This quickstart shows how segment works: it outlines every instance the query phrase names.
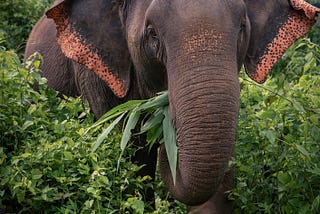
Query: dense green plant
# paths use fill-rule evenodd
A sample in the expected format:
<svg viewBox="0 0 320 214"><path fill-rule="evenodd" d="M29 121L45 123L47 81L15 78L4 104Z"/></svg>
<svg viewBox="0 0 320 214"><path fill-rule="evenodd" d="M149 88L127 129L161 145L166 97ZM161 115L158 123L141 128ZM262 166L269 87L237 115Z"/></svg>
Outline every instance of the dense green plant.
<svg viewBox="0 0 320 214"><path fill-rule="evenodd" d="M314 27L308 32L308 37L311 38L312 42L317 43L315 44L320 44L320 18L318 15L318 20ZM317 7L320 7L320 1L318 0L308 0L307 2L314 4L316 4Z"/></svg>
<svg viewBox="0 0 320 214"><path fill-rule="evenodd" d="M43 14L45 10L53 0L5 0L1 1L0 8L0 41L4 42L4 46L9 49L13 49L18 50L19 54L23 54L25 44L32 27Z"/></svg>
<svg viewBox="0 0 320 214"><path fill-rule="evenodd" d="M235 213L320 213L320 149L319 145L320 139L320 66L320 47L306 39L303 39L288 50L282 60L273 71L274 76L263 85L258 85L249 80L245 75L241 76L241 110L236 145L236 155L235 159L237 184L230 197L235 202Z"/></svg>
<svg viewBox="0 0 320 214"><path fill-rule="evenodd" d="M136 178L134 174L139 168L128 161L134 149L129 146L124 152L123 157L118 159L123 152L120 148L121 137L115 128L94 153L91 152L98 136L93 132L82 135L94 121L87 107L78 99L69 98L65 100L58 98L56 93L47 87L46 80L41 78L38 71L39 59L36 55L27 65L27 69L23 69L16 53L0 48L0 211L28 213L147 213L150 207L142 201L142 187L150 184L148 177ZM320 121L319 62L320 22L307 34L315 44L303 39L287 51L283 59L276 66L266 84L258 86L241 73L241 110L237 138L234 164L237 173L235 189L231 192L230 197L234 202L234 213L319 213L320 207L320 153L319 145ZM0 42L8 49L19 50L20 57L31 27L42 14L49 1L19 0L6 0L0 4ZM169 196L158 176L156 185L157 191L156 203L157 209L152 213L185 213L183 206L171 203L163 199ZM41 94L33 90L34 81L38 82ZM309 1L317 4L318 0Z"/></svg>
<svg viewBox="0 0 320 214"><path fill-rule="evenodd" d="M176 174L178 155L176 140L176 132L171 122L169 110L169 105L168 92L166 91L160 93L156 96L147 100L135 100L129 101L112 109L107 113L88 129L88 131L114 119L114 120L101 134L98 138L93 148L93 152L99 147L102 142L108 135L114 127L124 119L124 125L120 147L122 151L124 151L131 137L135 135L146 134L147 138L147 143L150 148L156 143L160 144L164 143L166 150L169 164L174 184L176 181ZM132 130L137 130L136 126L140 126L138 133L132 133ZM138 123L140 119L141 123Z"/></svg>
<svg viewBox="0 0 320 214"><path fill-rule="evenodd" d="M142 201L143 188L152 184L149 177L139 177L135 175L140 168L128 161L136 149L129 147L123 152L120 148L120 136L115 129L105 140L103 144L93 153L91 152L97 137L92 130L84 135L85 130L93 123L93 117L88 108L78 99L73 98L61 99L57 97L57 93L48 87L45 79L41 78L38 67L40 63L39 55L34 55L31 60L26 62L26 68L23 68L17 55L13 52L1 48L0 55L0 131L1 135L0 154L0 208L6 212L37 213L43 212L48 213L144 213L151 209L149 205ZM158 188L156 210L152 213L162 213L166 212L183 213L183 207L170 208L172 204L159 198L166 198L167 194L163 188L163 183ZM36 81L38 85L39 92L32 89Z"/></svg>

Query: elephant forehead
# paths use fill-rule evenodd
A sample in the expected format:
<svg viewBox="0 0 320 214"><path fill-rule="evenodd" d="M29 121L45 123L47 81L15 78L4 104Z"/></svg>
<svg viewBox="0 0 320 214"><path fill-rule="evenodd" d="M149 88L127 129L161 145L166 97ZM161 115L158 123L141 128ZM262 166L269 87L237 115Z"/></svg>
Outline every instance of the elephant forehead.
<svg viewBox="0 0 320 214"><path fill-rule="evenodd" d="M210 24L199 24L202 26L193 26L181 32L178 41L181 42L181 45L176 47L174 51L177 55L175 56L183 57L182 61L187 61L196 65L207 62L212 62L213 59L217 59L222 60L228 56L233 57L225 51L231 50L231 42L225 42L229 40L231 41L233 39L226 34L228 33L219 32L218 29Z"/></svg>
<svg viewBox="0 0 320 214"><path fill-rule="evenodd" d="M190 34L186 32L182 34L182 37L183 45L182 47L184 52L185 51L188 53L193 53L196 51L213 51L218 49L223 46L222 45L222 41L223 35L222 33L217 33L214 29L206 28L202 28L198 29L200 30L194 31Z"/></svg>

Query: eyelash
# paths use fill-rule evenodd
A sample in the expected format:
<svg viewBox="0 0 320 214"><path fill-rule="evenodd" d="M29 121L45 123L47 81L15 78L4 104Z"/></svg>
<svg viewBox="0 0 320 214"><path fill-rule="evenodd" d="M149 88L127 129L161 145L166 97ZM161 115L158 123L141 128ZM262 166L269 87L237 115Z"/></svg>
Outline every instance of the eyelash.
<svg viewBox="0 0 320 214"><path fill-rule="evenodd" d="M151 38L159 40L159 38L155 30L152 26L148 26L147 28L147 32L148 36L151 36Z"/></svg>

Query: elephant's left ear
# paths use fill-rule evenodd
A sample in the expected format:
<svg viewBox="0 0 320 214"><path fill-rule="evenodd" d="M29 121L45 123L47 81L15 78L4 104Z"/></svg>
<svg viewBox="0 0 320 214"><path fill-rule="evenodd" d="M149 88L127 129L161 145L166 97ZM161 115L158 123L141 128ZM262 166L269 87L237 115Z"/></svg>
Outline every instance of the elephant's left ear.
<svg viewBox="0 0 320 214"><path fill-rule="evenodd" d="M249 46L244 64L247 74L254 80L259 83L263 83L266 79L267 74L288 48L298 39L307 33L310 28L315 24L317 14L320 13L320 9L302 0L271 0L267 1L263 0L246 0L247 8L251 26L251 34Z"/></svg>
<svg viewBox="0 0 320 214"><path fill-rule="evenodd" d="M131 61L125 37L123 32L121 20L118 11L118 6L115 2L110 0L102 1L95 1L79 0L75 1L67 0L57 0L46 13L47 17L53 19L56 25L57 33L57 40L63 53L69 58L85 66L106 82L115 95L121 98L127 94L130 82L130 73Z"/></svg>

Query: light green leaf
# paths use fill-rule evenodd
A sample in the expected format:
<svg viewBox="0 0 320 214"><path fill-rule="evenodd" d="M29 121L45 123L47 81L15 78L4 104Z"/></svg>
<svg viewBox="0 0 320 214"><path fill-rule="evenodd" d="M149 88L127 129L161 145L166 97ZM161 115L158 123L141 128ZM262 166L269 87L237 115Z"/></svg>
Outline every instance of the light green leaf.
<svg viewBox="0 0 320 214"><path fill-rule="evenodd" d="M68 151L64 151L64 157L68 160L73 160L73 154L72 153Z"/></svg>
<svg viewBox="0 0 320 214"><path fill-rule="evenodd" d="M320 195L318 195L313 201L312 206L312 210L316 212L319 211L320 207Z"/></svg>
<svg viewBox="0 0 320 214"><path fill-rule="evenodd" d="M274 143L276 139L277 136L275 135L278 133L272 130L268 130L264 132L266 133L265 134L270 143Z"/></svg>
<svg viewBox="0 0 320 214"><path fill-rule="evenodd" d="M294 101L293 100L293 104L292 102L294 108L300 112L303 113L305 112L305 110L303 106L300 102Z"/></svg>
<svg viewBox="0 0 320 214"><path fill-rule="evenodd" d="M98 138L94 145L93 150L92 148L92 152L95 152L96 150L100 145L104 139L105 139L115 126L117 124L118 124L123 117L126 113L127 112L124 112L109 125Z"/></svg>
<svg viewBox="0 0 320 214"><path fill-rule="evenodd" d="M176 180L177 158L178 153L177 149L176 140L176 135L174 127L172 126L171 119L169 113L169 108L167 105L164 109L164 115L165 117L163 121L163 129L164 141L167 155L171 172L174 184L175 186Z"/></svg>
<svg viewBox="0 0 320 214"><path fill-rule="evenodd" d="M316 175L320 176L320 168L313 168L315 169L306 170L309 172L315 175Z"/></svg>
<svg viewBox="0 0 320 214"><path fill-rule="evenodd" d="M27 121L23 124L22 129L25 130L29 127L33 125L35 123L32 121Z"/></svg>
<svg viewBox="0 0 320 214"><path fill-rule="evenodd" d="M162 124L162 123L164 116L162 111L156 111L143 125L141 128L141 132L139 133L143 133L146 132L154 127L160 125L158 124Z"/></svg>
<svg viewBox="0 0 320 214"><path fill-rule="evenodd" d="M144 212L144 206L145 206L143 201L139 200L136 200L132 202L131 205L132 209L138 214L143 214Z"/></svg>
<svg viewBox="0 0 320 214"><path fill-rule="evenodd" d="M134 129L138 121L140 116L140 112L136 111L136 109L134 109L131 113L126 124L122 137L120 147L122 151L124 150L127 145L128 142L132 135L131 130Z"/></svg>
<svg viewBox="0 0 320 214"><path fill-rule="evenodd" d="M169 105L168 94L168 92L166 91L164 92L159 93L159 95L154 98L151 99L147 102L141 105L137 110L140 111L145 111L154 108L158 108L162 106L166 106Z"/></svg>
<svg viewBox="0 0 320 214"><path fill-rule="evenodd" d="M94 128L99 126L104 123L108 122L108 121L113 119L122 114L132 110L133 109L145 102L147 101L143 100L131 100L112 109L105 114L96 122L85 131L84 134L86 134L91 130Z"/></svg>
<svg viewBox="0 0 320 214"><path fill-rule="evenodd" d="M316 127L318 126L313 126L310 130L311 135L315 140L319 142L320 140L320 128Z"/></svg>
<svg viewBox="0 0 320 214"><path fill-rule="evenodd" d="M39 180L43 175L42 171L41 171L38 169L32 169L31 171L32 179L35 180Z"/></svg>
<svg viewBox="0 0 320 214"><path fill-rule="evenodd" d="M28 114L30 114L30 115L36 111L37 110L37 106L35 104L31 104L28 110Z"/></svg>
<svg viewBox="0 0 320 214"><path fill-rule="evenodd" d="M28 152L24 153L20 156L23 158L27 158L31 156L32 156L32 154Z"/></svg>
<svg viewBox="0 0 320 214"><path fill-rule="evenodd" d="M306 72L314 67L316 67L317 62L316 59L317 58L313 58L309 60L308 60L304 66L304 72Z"/></svg>
<svg viewBox="0 0 320 214"><path fill-rule="evenodd" d="M299 145L296 144L296 148L305 156L308 158L310 157L310 154L309 153L303 146Z"/></svg>

